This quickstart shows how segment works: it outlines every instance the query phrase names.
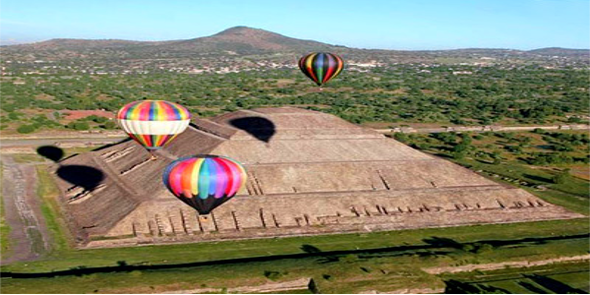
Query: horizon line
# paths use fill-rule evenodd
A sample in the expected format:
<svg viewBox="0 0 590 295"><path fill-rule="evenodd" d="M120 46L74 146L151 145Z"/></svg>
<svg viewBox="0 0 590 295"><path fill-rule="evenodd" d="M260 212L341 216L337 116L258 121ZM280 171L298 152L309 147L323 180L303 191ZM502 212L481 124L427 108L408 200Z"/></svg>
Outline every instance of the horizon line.
<svg viewBox="0 0 590 295"><path fill-rule="evenodd" d="M444 49L405 49L383 48L373 48L355 47L328 43L310 39L302 39L288 36L275 32L259 28L257 28L241 25L233 26L213 34L183 39L155 40L141 40L112 38L82 38L60 37L42 40L28 41L20 41L13 38L8 38L11 44L5 44L3 39L0 35L0 47L26 45L41 43L56 40L69 40L92 41L116 41L139 42L143 42L147 43L152 42L167 42L184 41L209 37L219 34L232 29L239 28L258 30L280 35L289 38L308 41L313 41L333 46L343 47L352 49L369 50L380 50L403 51L444 51L476 49L512 50L521 51L529 51L543 49L549 49L553 48L557 49L578 50L590 50L590 47L586 48L573 48L557 46L548 46L531 49L524 49L500 47L456 47Z"/></svg>

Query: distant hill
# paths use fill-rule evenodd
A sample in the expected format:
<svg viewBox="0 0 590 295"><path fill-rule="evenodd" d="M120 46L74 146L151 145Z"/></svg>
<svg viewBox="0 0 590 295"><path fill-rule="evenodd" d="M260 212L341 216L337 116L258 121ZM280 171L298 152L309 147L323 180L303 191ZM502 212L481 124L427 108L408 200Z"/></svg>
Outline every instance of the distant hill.
<svg viewBox="0 0 590 295"><path fill-rule="evenodd" d="M181 66L188 68L198 57L201 62L215 60L221 67L224 62L222 57L231 56L256 56L257 60L266 59L286 63L290 63L304 53L316 51L328 51L344 55L348 59L352 59L358 62L409 63L439 62L445 58L456 61L475 60L486 57L498 62L513 59L531 59L551 62L553 55L562 56L587 63L589 50L554 48L546 48L528 51L508 49L473 48L450 50L428 50L416 51L360 49L328 44L316 41L293 38L265 30L241 26L231 28L210 36L184 40L156 41L136 41L111 39L99 40L69 39L54 39L42 42L6 46L2 46L2 51L6 60L15 60L33 62L37 60L75 62L89 64L99 62L106 67L125 67L122 60L131 63L135 60L141 60L143 64L135 67L157 68ZM181 63L172 64L171 60L182 60Z"/></svg>
<svg viewBox="0 0 590 295"><path fill-rule="evenodd" d="M547 48L544 48L527 51L530 53L542 55L555 56L572 56L581 57L583 56L590 57L590 49L572 49L556 47L551 47Z"/></svg>
<svg viewBox="0 0 590 295"><path fill-rule="evenodd" d="M159 49L168 50L188 50L211 51L217 51L221 50L239 53L259 52L262 51L266 52L305 51L327 50L334 49L335 46L315 41L298 39L289 37L275 33L260 29L256 29L242 26L238 26L223 31L212 36L204 37L181 41L171 42L159 46Z"/></svg>
<svg viewBox="0 0 590 295"><path fill-rule="evenodd" d="M127 48L135 46L142 46L156 44L161 42L130 41L129 40L107 39L72 39L61 38L57 39L52 39L47 41L9 46L6 48L32 49L41 50L75 50L92 49L115 48Z"/></svg>

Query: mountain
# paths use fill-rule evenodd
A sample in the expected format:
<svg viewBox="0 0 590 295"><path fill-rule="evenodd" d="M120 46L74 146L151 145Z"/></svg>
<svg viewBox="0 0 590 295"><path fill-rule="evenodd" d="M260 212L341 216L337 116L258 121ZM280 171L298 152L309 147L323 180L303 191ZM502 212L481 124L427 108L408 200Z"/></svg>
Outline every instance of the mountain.
<svg viewBox="0 0 590 295"><path fill-rule="evenodd" d="M159 47L159 49L172 50L203 50L207 51L220 50L231 51L239 53L258 52L262 51L269 52L279 52L292 51L290 52L332 50L335 46L315 41L297 39L260 29L256 29L242 26L238 26L223 31L214 35L208 37L204 37L181 41L167 43Z"/></svg>
<svg viewBox="0 0 590 295"><path fill-rule="evenodd" d="M36 43L2 47L10 52L12 49L28 51L35 51L40 50L55 51L59 50L63 51L86 52L90 50L119 50L141 55L146 54L169 55L178 56L222 53L249 54L271 53L278 52L295 52L299 53L313 51L331 50L337 48L344 49L345 47L331 45L315 41L297 39L260 29L238 26L223 31L214 35L210 36L184 40L160 41L161 42L120 40L113 39L101 40L67 39L54 39Z"/></svg>

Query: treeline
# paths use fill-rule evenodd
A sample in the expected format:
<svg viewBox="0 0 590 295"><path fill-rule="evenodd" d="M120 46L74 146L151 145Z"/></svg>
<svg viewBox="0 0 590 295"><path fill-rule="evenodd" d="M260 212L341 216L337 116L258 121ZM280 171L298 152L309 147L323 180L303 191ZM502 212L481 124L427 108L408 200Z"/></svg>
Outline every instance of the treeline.
<svg viewBox="0 0 590 295"><path fill-rule="evenodd" d="M580 70L548 69L530 66L513 69L490 67L458 66L439 66L433 67L406 65L398 65L390 68L377 68L365 73L353 71L345 71L337 78L329 83L321 92L297 70L282 69L223 74L206 74L198 75L167 73L143 75L82 75L78 74L54 76L32 75L2 80L0 87L2 123L22 121L33 124L32 117L22 110L36 109L51 112L58 110L102 110L115 111L127 102L144 99L163 99L181 103L199 116L211 116L224 112L257 107L295 105L330 113L356 123L371 122L427 122L461 124L490 124L506 120L524 123L541 123L579 121L577 116L565 116L588 114L590 102L587 79L590 71Z"/></svg>

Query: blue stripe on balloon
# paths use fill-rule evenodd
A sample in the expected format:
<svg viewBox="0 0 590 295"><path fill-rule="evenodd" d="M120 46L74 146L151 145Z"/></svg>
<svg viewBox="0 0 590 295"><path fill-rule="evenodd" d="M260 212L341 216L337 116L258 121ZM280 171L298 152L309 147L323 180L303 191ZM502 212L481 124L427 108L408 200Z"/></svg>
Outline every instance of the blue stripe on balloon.
<svg viewBox="0 0 590 295"><path fill-rule="evenodd" d="M154 120L155 116L155 108L156 110L155 102L153 101L151 102L150 103L149 108L149 112L148 116L150 121L153 120Z"/></svg>
<svg viewBox="0 0 590 295"><path fill-rule="evenodd" d="M172 108L174 112L174 118L175 116L176 120L180 120L182 119L181 116L181 109L178 107L174 105L171 105Z"/></svg>
<svg viewBox="0 0 590 295"><path fill-rule="evenodd" d="M199 172L199 198L202 199L207 199L208 197L210 172L209 174L209 166L207 162L208 159L205 159L202 164L201 168Z"/></svg>
<svg viewBox="0 0 590 295"><path fill-rule="evenodd" d="M217 178L218 172L219 174L218 168L215 162L212 158L207 158L206 161L208 161L209 168L210 173L209 182L209 195L212 196L215 194L216 189L220 184L217 182L219 181Z"/></svg>

